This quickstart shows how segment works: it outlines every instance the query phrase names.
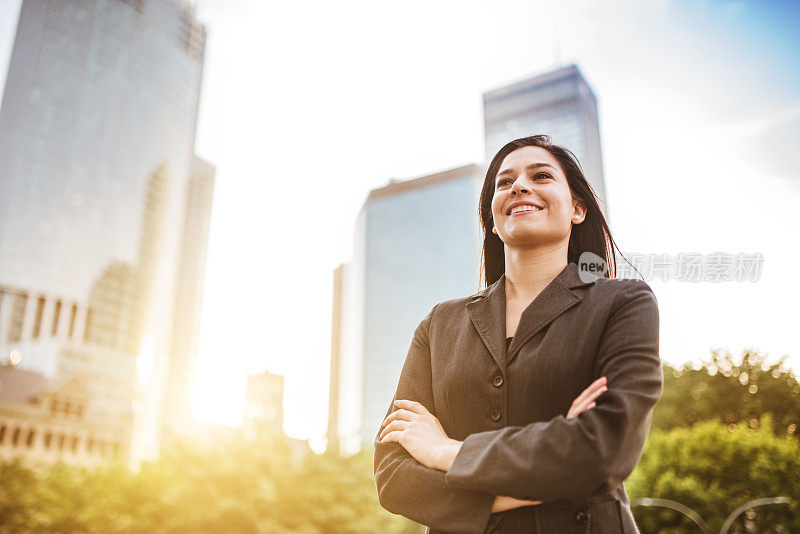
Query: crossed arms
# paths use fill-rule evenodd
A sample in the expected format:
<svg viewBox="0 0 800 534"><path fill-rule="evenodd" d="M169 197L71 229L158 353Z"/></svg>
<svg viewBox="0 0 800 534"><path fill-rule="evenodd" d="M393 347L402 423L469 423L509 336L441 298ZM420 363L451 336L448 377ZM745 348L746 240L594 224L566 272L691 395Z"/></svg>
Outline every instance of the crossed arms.
<svg viewBox="0 0 800 534"><path fill-rule="evenodd" d="M627 280L616 295L596 354L595 375L608 377L608 389L599 405L576 418L568 419L562 414L548 421L475 433L466 437L450 469L446 472L424 467L397 442L381 443L376 434L374 471L380 504L387 510L439 530L481 534L485 530L496 496L503 495L519 499L547 501L562 499L579 499L614 489L628 476L638 462L649 429L652 408L660 397L663 379L658 349L659 314L655 297L647 284L637 280ZM429 336L434 307L417 327L403 367L394 399L410 399L418 401L433 414Z"/></svg>

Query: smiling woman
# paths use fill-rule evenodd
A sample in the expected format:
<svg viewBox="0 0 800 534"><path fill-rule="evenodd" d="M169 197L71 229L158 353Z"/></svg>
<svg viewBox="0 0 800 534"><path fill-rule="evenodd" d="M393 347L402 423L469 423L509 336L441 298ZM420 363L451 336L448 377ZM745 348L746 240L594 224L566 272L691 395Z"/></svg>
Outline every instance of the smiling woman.
<svg viewBox="0 0 800 534"><path fill-rule="evenodd" d="M427 533L544 532L638 533L623 483L642 453L654 406L660 397L663 380L658 346L659 318L657 302L647 282L614 278L613 240L594 194L573 154L551 143L546 135L515 140L503 147L489 164L478 211L484 230L483 265L486 288L473 295L437 303L415 330L393 401L375 439L374 475L382 507L428 526ZM607 260L606 276L587 280L579 274L578 262L585 251Z"/></svg>

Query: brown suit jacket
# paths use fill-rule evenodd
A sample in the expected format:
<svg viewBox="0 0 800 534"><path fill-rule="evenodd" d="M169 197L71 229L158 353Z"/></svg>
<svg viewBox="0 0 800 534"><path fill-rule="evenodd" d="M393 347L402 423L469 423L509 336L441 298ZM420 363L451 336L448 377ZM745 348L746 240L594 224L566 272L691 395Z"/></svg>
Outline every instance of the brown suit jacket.
<svg viewBox="0 0 800 534"><path fill-rule="evenodd" d="M427 533L542 532L638 533L623 482L639 460L650 426L653 408L661 395L663 379L659 350L659 313L656 299L648 284L640 280L603 278L582 282L576 263L570 263L525 309L508 352L505 343L505 276L487 288L471 296L437 303L416 329L387 416L394 410L394 399L415 399L436 415L449 437L465 442L447 473L422 466L397 442L382 443L375 437L374 473L380 504L387 510L428 526ZM597 399L596 406L568 421L565 417L575 397L599 376L607 376L608 390ZM495 495L543 501L543 504L490 514Z"/></svg>

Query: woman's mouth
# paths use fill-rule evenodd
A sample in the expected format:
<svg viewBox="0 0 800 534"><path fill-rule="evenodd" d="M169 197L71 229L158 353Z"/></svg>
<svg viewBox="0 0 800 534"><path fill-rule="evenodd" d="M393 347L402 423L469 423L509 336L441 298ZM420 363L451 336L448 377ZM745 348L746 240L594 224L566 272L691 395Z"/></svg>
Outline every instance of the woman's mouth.
<svg viewBox="0 0 800 534"><path fill-rule="evenodd" d="M542 209L535 206L529 205L522 205L514 207L510 211L510 216L527 214L535 212L542 211Z"/></svg>

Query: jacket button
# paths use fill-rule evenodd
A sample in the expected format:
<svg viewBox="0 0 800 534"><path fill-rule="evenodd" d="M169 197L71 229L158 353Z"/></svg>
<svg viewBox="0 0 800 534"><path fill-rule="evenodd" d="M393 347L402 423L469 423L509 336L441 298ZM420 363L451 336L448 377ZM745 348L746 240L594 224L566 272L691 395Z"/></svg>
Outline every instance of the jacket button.
<svg viewBox="0 0 800 534"><path fill-rule="evenodd" d="M590 516L589 511L585 510L586 509L582 509L577 512L576 511L575 518L576 522L580 523L584 523L588 522Z"/></svg>
<svg viewBox="0 0 800 534"><path fill-rule="evenodd" d="M498 422L501 417L501 411L498 409L494 409L491 413L491 417L493 421Z"/></svg>
<svg viewBox="0 0 800 534"><path fill-rule="evenodd" d="M503 384L503 378L501 375L497 375L494 379L493 382L494 386L499 387Z"/></svg>

